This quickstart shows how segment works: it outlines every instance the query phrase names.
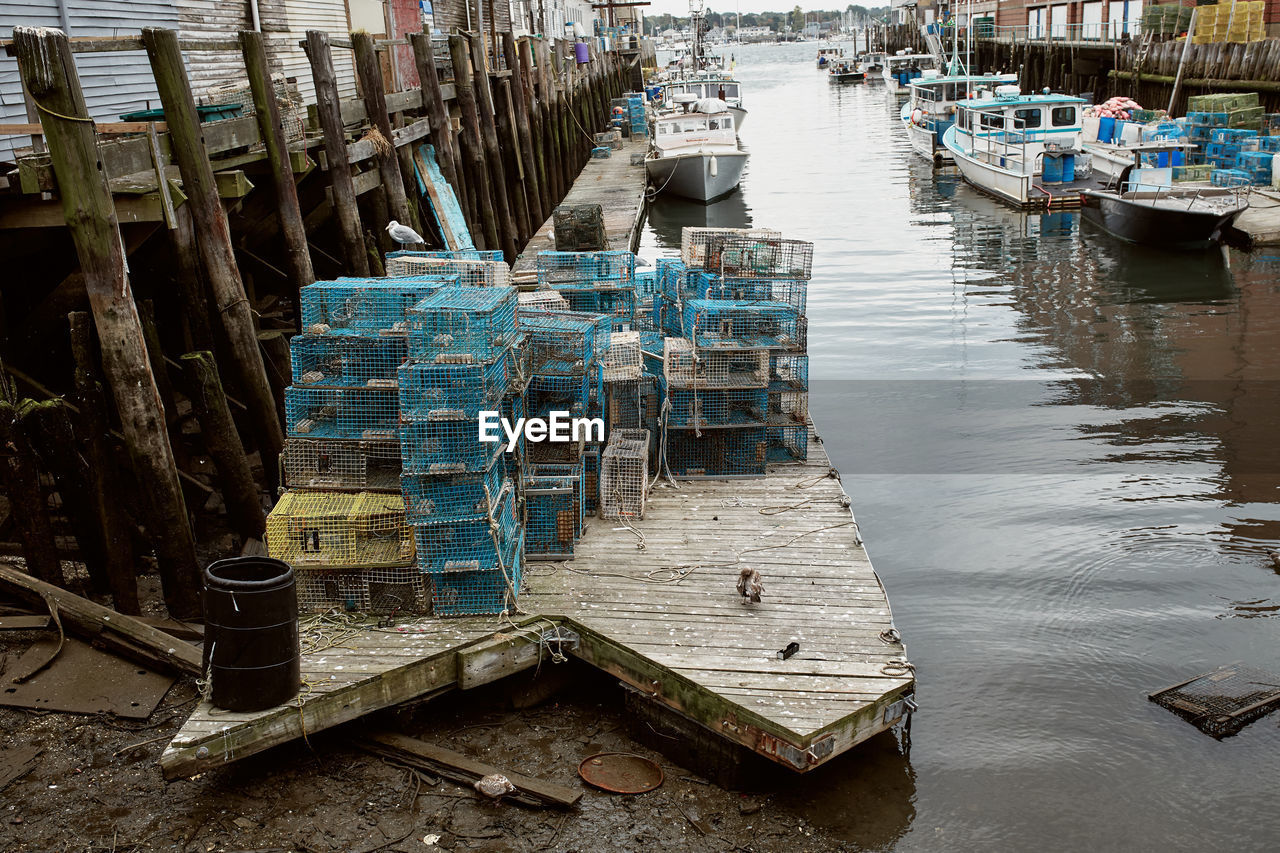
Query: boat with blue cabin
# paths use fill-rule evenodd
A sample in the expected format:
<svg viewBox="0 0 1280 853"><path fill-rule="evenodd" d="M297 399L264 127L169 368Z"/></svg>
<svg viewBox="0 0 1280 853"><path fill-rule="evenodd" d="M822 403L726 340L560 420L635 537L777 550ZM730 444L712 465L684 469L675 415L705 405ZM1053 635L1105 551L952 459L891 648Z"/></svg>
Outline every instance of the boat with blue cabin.
<svg viewBox="0 0 1280 853"><path fill-rule="evenodd" d="M1016 206L1055 208L1080 205L1080 190L1099 186L1091 177L1090 156L1082 151L1082 108L1086 102L1075 96L1049 93L1022 95L1017 86L1008 85L956 103L956 122L943 134L943 142L966 182Z"/></svg>
<svg viewBox="0 0 1280 853"><path fill-rule="evenodd" d="M943 134L955 122L956 102L977 97L981 91L992 91L999 86L1017 83L1017 74L969 74L964 72L962 66L953 67L955 72L944 74L936 70L925 70L920 77L910 81L909 87L910 95L899 114L915 152L938 165L951 160L951 155L942 142Z"/></svg>

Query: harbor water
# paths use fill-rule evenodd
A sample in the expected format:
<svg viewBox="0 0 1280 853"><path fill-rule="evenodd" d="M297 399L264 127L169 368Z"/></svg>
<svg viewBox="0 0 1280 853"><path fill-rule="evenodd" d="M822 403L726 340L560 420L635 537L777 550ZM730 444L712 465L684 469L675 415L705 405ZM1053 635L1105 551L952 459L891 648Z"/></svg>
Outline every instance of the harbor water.
<svg viewBox="0 0 1280 853"><path fill-rule="evenodd" d="M751 157L740 190L709 207L662 197L652 207L639 254L648 259L678 252L681 226L769 226L815 244L814 277L809 290L810 407L823 442L848 492L917 673L919 706L907 749L897 737L880 736L778 796L778 802L862 848L899 850L1270 849L1280 835L1275 780L1280 774L1280 715L1265 718L1218 742L1145 698L1150 692L1235 660L1280 673L1280 574L1265 553L1280 546L1280 258L1265 252L1167 253L1120 243L1069 213L1031 216L1005 207L913 155L891 99L879 84L833 86L814 66L815 44L720 47L734 56L749 115L741 137Z"/></svg>

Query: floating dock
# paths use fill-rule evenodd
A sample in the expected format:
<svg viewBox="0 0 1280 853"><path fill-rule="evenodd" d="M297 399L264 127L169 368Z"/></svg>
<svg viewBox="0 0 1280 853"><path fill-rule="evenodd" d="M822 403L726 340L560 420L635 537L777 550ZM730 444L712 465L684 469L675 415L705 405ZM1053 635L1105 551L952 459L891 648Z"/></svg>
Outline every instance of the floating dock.
<svg viewBox="0 0 1280 853"><path fill-rule="evenodd" d="M202 701L159 759L166 779L191 776L401 702L474 687L538 665L549 666L554 652L569 655L606 671L656 704L794 771L810 771L902 720L913 708L914 675L895 632L887 595L864 550L848 498L815 436L806 462L770 465L766 476L757 479L686 481L654 488L644 518L632 524L592 518L571 562L530 564L519 614L451 619L424 618L386 628L366 627L341 635L313 632L304 638L303 691L295 702L257 713L223 713ZM743 566L759 570L765 589L762 603L744 605L734 586ZM799 648L784 661L778 653L794 642Z"/></svg>
<svg viewBox="0 0 1280 853"><path fill-rule="evenodd" d="M623 148L612 152L607 159L589 159L560 205L601 204L609 249L635 251L638 246L646 205L647 174L643 164L631 165L633 154L643 155L648 149L648 138L633 137L623 140ZM536 275L536 259L538 252L555 250L553 219L549 218L530 240L513 266L513 277L519 285L532 283Z"/></svg>
<svg viewBox="0 0 1280 853"><path fill-rule="evenodd" d="M1232 224L1233 229L1244 234L1249 247L1280 245L1280 191L1255 188L1250 195L1250 207L1238 216Z"/></svg>

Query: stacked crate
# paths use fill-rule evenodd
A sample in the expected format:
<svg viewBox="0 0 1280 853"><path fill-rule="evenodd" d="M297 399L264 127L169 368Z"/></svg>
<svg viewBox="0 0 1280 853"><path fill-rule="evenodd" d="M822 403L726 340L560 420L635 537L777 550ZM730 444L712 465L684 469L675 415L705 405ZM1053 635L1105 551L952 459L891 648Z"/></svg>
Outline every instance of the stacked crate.
<svg viewBox="0 0 1280 853"><path fill-rule="evenodd" d="M647 120L645 108L645 94L633 92L625 94L623 98L615 100L615 105L621 105L624 110L624 122L633 137L647 137Z"/></svg>
<svg viewBox="0 0 1280 853"><path fill-rule="evenodd" d="M267 552L295 567L300 610L315 613L332 609L374 612L417 612L426 608L425 587L413 566L414 550L399 486L400 471L398 373L408 356L408 313L413 304L453 283L453 278L428 276L393 279L342 279L315 283L301 290L302 333L291 339L292 384L286 391L286 440L281 459L286 490L267 520Z"/></svg>
<svg viewBox="0 0 1280 853"><path fill-rule="evenodd" d="M648 491L648 462L650 451L650 432L646 429L629 429L617 428L610 433L608 444L602 454L600 483L601 503L600 514L602 518L621 519L643 518Z"/></svg>
<svg viewBox="0 0 1280 853"><path fill-rule="evenodd" d="M424 580L433 615L444 616L498 613L513 608L521 582L523 527L515 487L503 458L506 441L481 442L477 427L482 412L501 412L509 396L523 388L527 369L517 333L515 289L508 287L453 285L439 289L413 306L408 315L407 363L399 371L400 442L403 461L402 487L406 514L414 538L417 568Z"/></svg>
<svg viewBox="0 0 1280 853"><path fill-rule="evenodd" d="M510 286L512 282L510 269L504 261L502 251L469 250L453 251L401 251L389 253L386 257L386 270L389 277L396 277L422 275L455 276L460 284L471 286L498 287Z"/></svg>
<svg viewBox="0 0 1280 853"><path fill-rule="evenodd" d="M615 250L584 252L544 251L537 255L537 282L540 289L557 291L568 303L571 310L610 315L616 330L635 328L637 308L635 280L635 256L632 252Z"/></svg>
<svg viewBox="0 0 1280 853"><path fill-rule="evenodd" d="M677 477L760 476L767 462L806 458L808 442L806 293L812 265L812 244L784 239L775 232L687 227L683 233L681 262L660 263L658 272L662 327L669 335L664 343L662 387L666 466Z"/></svg>

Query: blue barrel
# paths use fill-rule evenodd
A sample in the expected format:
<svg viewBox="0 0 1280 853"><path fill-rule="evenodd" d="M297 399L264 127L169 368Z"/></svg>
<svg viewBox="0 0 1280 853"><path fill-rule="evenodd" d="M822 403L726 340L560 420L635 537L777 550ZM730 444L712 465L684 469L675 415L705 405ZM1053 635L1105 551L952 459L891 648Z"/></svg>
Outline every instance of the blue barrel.
<svg viewBox="0 0 1280 853"><path fill-rule="evenodd" d="M1102 117L1099 119L1098 136L1098 141L1104 143L1108 143L1112 141L1116 128L1116 119L1113 117Z"/></svg>
<svg viewBox="0 0 1280 853"><path fill-rule="evenodd" d="M1057 154L1045 153L1043 157L1042 176L1042 183L1047 184L1057 184L1062 182L1063 178L1063 164L1061 155Z"/></svg>
<svg viewBox="0 0 1280 853"><path fill-rule="evenodd" d="M1072 183L1075 179L1075 165L1074 161L1075 155L1072 153L1064 153L1061 158L1061 179L1063 183Z"/></svg>

